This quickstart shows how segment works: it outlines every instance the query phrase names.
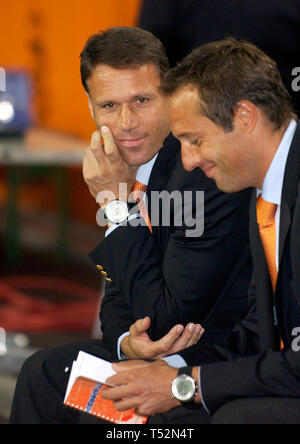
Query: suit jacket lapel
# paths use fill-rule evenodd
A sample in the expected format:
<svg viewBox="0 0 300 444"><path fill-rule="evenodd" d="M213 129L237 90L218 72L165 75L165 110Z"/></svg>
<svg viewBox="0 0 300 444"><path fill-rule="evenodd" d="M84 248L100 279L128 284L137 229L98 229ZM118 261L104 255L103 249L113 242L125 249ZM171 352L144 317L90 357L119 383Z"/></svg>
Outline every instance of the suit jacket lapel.
<svg viewBox="0 0 300 444"><path fill-rule="evenodd" d="M151 172L147 189L147 193L149 193L153 190L161 190L165 189L174 167L176 159L177 154L180 148L179 144L173 137L169 136L166 140L158 155Z"/></svg>
<svg viewBox="0 0 300 444"><path fill-rule="evenodd" d="M288 233L290 227L291 221L290 209L288 203L284 200L283 196L281 202L280 221L279 242L279 269L281 262L284 248L285 244L286 237Z"/></svg>
<svg viewBox="0 0 300 444"><path fill-rule="evenodd" d="M298 191L297 193L298 199L297 199L293 214L293 221L291 229L291 240L290 244L292 245L290 247L291 249L292 264L293 278L300 277L300 247L298 235L299 231L300 221L300 182L298 185Z"/></svg>
<svg viewBox="0 0 300 444"><path fill-rule="evenodd" d="M157 191L159 192L167 189L167 185L173 171L180 146L173 136L169 136L166 140L165 144L161 149L153 166L146 192L148 200L148 210L151 220L151 191ZM153 234L157 236L158 228L160 227L152 226Z"/></svg>

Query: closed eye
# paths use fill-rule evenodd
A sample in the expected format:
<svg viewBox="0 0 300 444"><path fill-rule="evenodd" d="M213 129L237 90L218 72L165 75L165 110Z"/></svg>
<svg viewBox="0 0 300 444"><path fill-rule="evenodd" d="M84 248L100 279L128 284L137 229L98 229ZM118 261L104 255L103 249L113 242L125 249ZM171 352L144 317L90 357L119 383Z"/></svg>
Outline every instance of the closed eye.
<svg viewBox="0 0 300 444"><path fill-rule="evenodd" d="M201 144L201 143L200 139L196 138L198 139L194 139L190 141L191 144L195 146L200 146Z"/></svg>

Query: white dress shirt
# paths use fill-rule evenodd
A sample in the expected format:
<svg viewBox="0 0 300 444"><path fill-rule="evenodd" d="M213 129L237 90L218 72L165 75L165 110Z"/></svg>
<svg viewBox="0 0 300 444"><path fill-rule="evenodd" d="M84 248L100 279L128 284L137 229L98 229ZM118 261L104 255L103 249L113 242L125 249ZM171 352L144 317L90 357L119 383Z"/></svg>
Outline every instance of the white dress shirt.
<svg viewBox="0 0 300 444"><path fill-rule="evenodd" d="M275 216L276 232L276 265L278 271L279 249L279 237L280 217L281 199L284 176L286 163L291 143L293 139L297 124L295 120L292 119L284 135L268 170L262 185L262 190L257 189L257 197L261 194L264 200L277 205L277 208Z"/></svg>

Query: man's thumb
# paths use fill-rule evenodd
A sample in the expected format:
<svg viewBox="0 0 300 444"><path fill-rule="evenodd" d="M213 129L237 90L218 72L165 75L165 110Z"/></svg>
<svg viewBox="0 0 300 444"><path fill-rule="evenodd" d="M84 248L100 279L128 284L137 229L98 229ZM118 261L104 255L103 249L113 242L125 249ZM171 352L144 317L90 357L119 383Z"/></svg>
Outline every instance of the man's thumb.
<svg viewBox="0 0 300 444"><path fill-rule="evenodd" d="M151 324L151 320L148 316L144 318L139 320L138 325L138 330L141 332L147 331L149 328Z"/></svg>

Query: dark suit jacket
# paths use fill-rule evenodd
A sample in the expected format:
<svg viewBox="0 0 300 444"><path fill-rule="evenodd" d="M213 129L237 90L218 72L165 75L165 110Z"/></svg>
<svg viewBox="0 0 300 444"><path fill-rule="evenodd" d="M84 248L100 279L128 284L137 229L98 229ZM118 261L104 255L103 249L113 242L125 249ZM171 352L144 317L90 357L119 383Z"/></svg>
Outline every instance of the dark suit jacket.
<svg viewBox="0 0 300 444"><path fill-rule="evenodd" d="M179 61L193 49L201 44L221 39L230 36L251 41L257 45L276 61L284 82L290 93L298 114L300 110L300 92L292 90L292 82L296 77L291 75L293 68L300 66L298 54L300 37L300 0L183 0L143 0L139 21L139 26L152 32L159 38L165 46L172 66Z"/></svg>
<svg viewBox="0 0 300 444"><path fill-rule="evenodd" d="M175 149L172 144L166 144L159 153L151 174L147 191L149 198L149 212L152 217L150 191L193 191L193 212L195 216L195 190L204 190L205 223L203 236L197 237L185 237L186 225L174 224L175 207L170 205L170 226L153 226L153 236L147 227L119 227L100 243L91 256L96 265L101 265L112 278L113 283L107 283L105 295L100 312L104 343L114 354L117 349L117 341L121 334L127 331L134 321L147 315L151 317L152 322L149 334L153 340L157 340L169 331L171 327L178 323L186 324L190 321L202 323L206 331L205 340L217 341L231 331L236 321L242 319L247 309L247 293L252 267L248 245L248 207L251 190L231 195L221 193L210 179L199 169L189 173L184 170L181 160L178 142Z"/></svg>
<svg viewBox="0 0 300 444"><path fill-rule="evenodd" d="M190 365L201 365L201 381L203 397L211 413L232 399L254 397L300 397L300 353L298 347L300 342L295 335L294 329L300 326L300 169L300 129L298 125L290 150L286 166L281 202L279 246L279 269L277 287L273 297L269 275L256 220L256 193L251 201L250 228L250 244L254 268L250 294L250 310L246 320L239 324L224 344L216 346L194 346L180 353ZM279 326L274 326L273 302L275 302ZM285 343L285 351L279 351L280 335Z"/></svg>

